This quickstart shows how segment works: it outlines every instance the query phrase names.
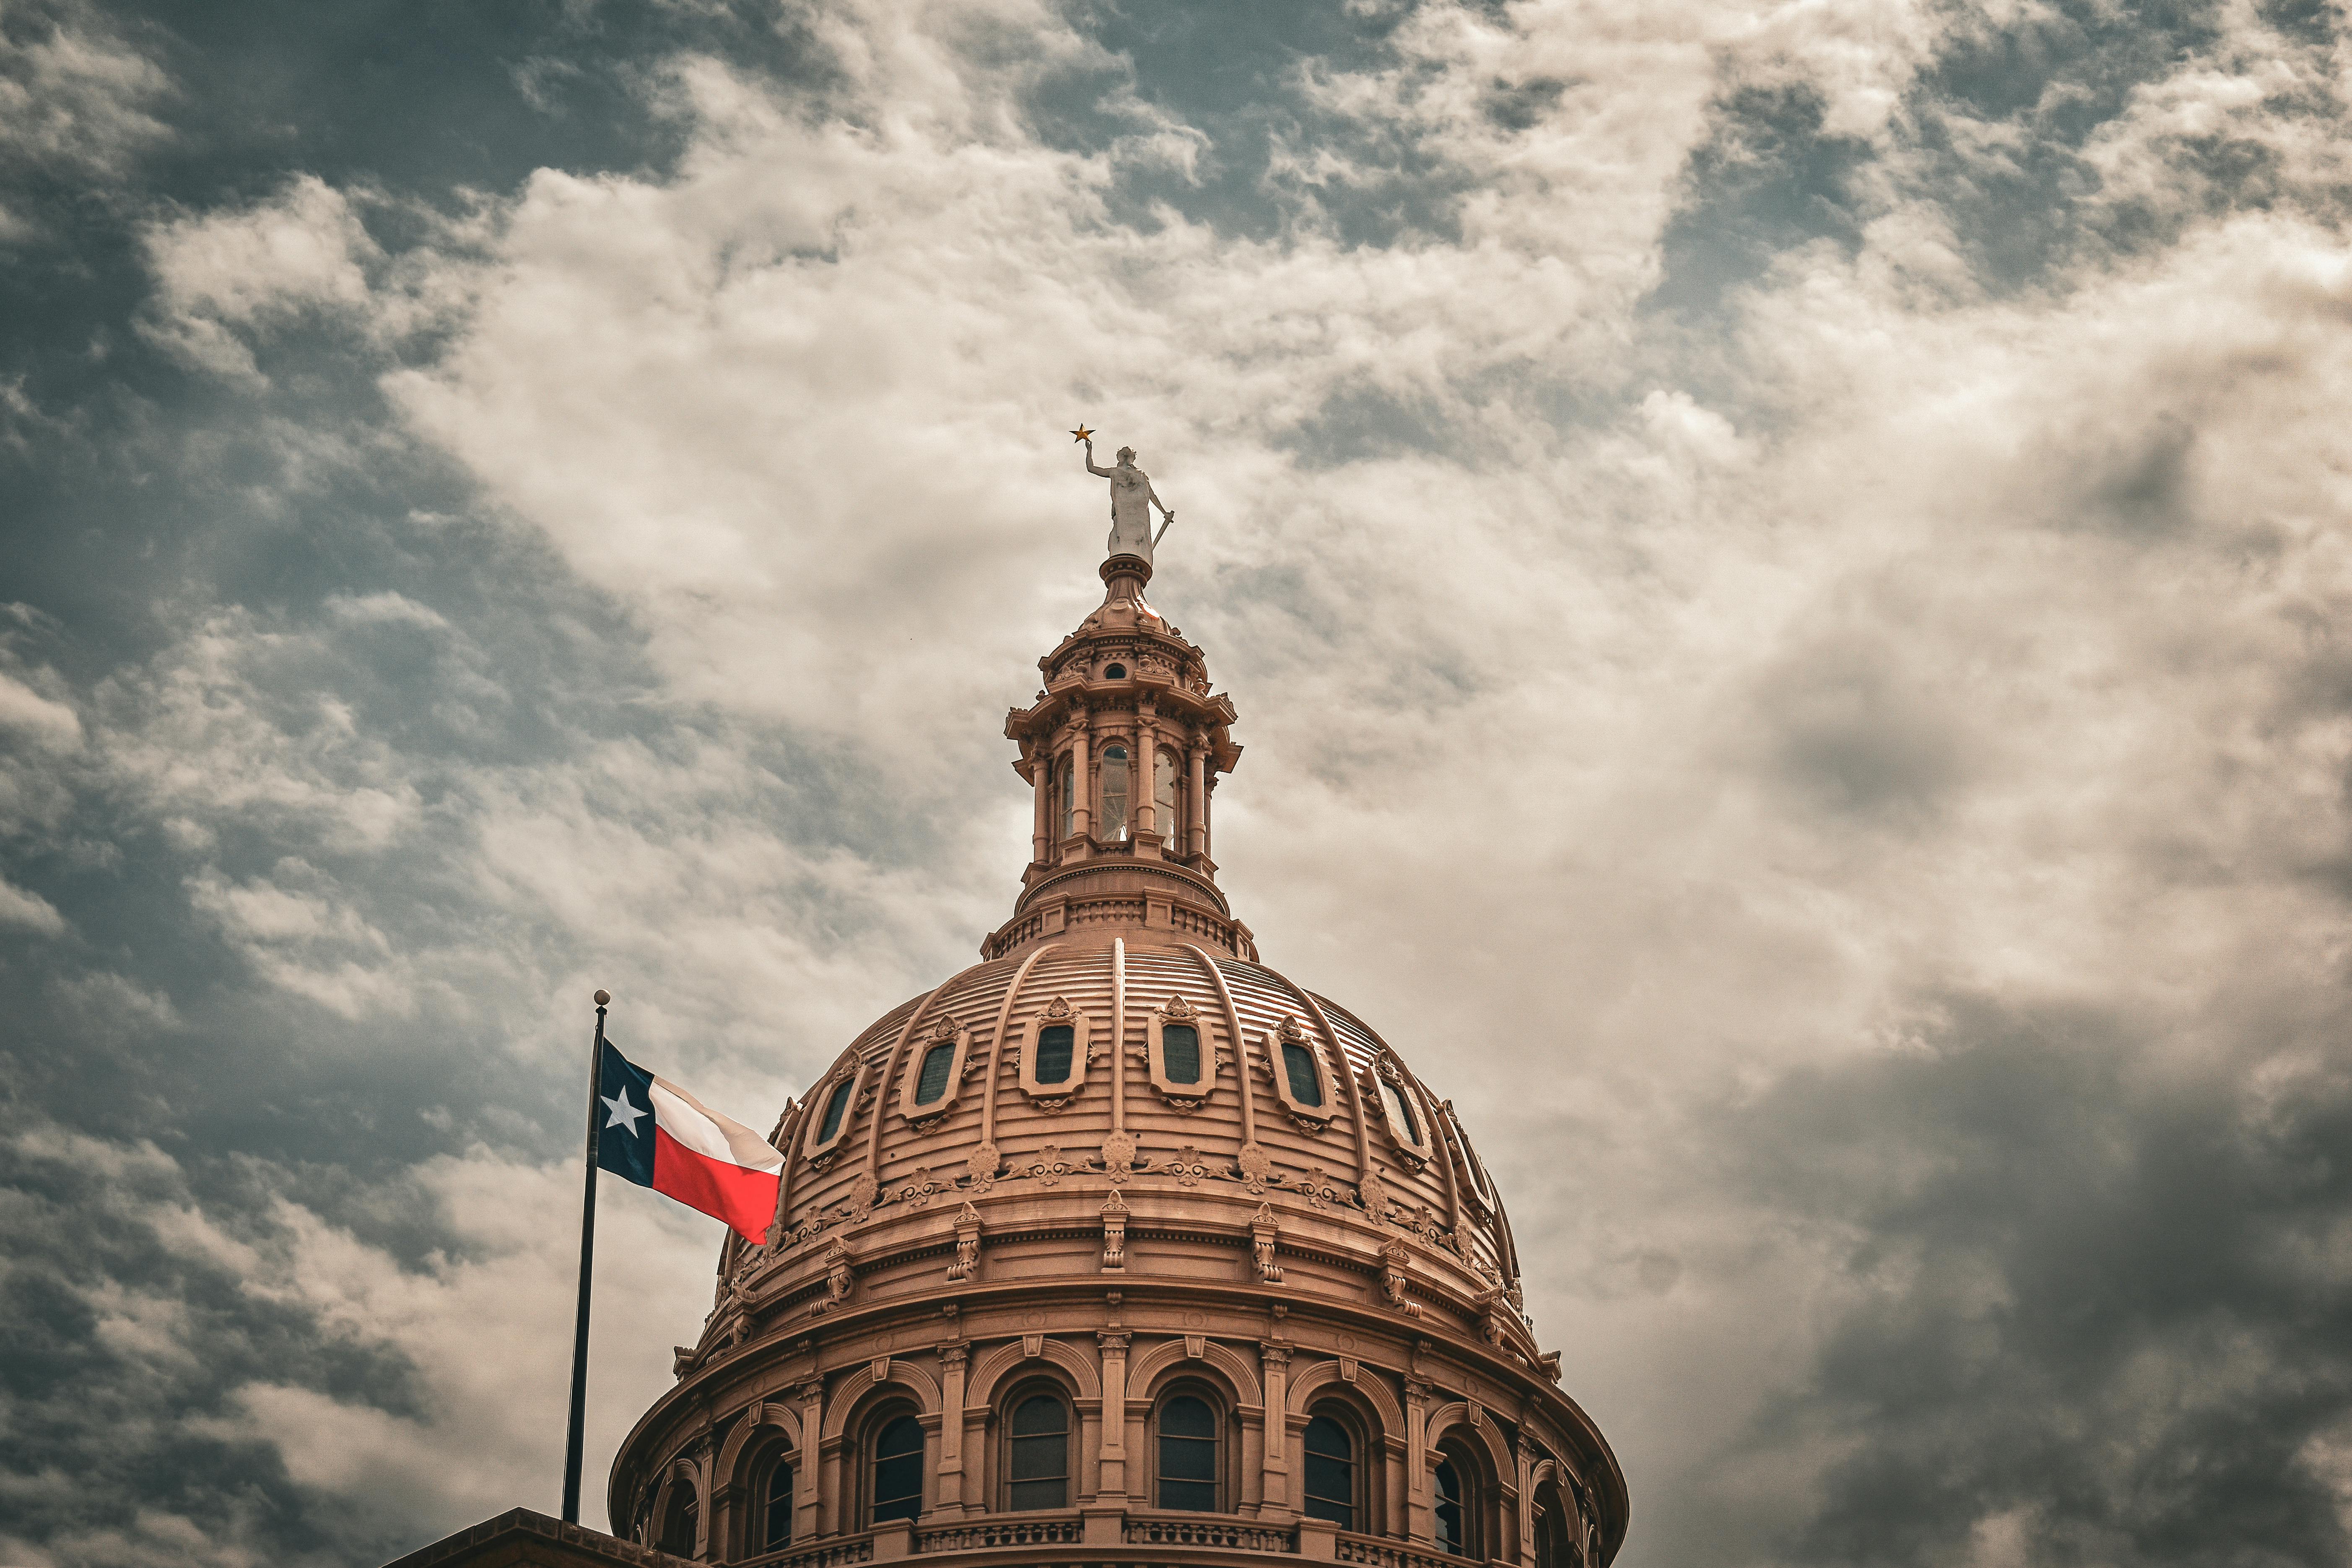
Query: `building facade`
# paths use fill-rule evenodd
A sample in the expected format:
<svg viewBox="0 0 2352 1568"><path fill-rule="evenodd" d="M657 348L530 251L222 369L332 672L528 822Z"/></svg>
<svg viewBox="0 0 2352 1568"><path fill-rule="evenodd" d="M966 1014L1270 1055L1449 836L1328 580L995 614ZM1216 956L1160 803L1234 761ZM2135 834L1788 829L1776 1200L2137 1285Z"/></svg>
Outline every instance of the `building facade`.
<svg viewBox="0 0 2352 1568"><path fill-rule="evenodd" d="M1237 1564L1283 1557L1419 1568L1468 1562L1598 1568L1615 1554L1627 1527L1628 1496L1617 1461L1533 1335L1505 1207L1458 1118L1366 1021L1268 969L1215 881L1213 791L1240 759L1231 700L1213 690L1203 655L1147 602L1148 561L1119 554L1104 563L1105 602L1040 662L1045 685L1005 726L1034 797L1032 855L1012 917L981 944L981 962L877 1019L781 1118L772 1140L786 1155L775 1223L761 1247L729 1238L704 1331L617 1453L607 1498L614 1530L640 1547L707 1562L795 1568L866 1562Z"/></svg>

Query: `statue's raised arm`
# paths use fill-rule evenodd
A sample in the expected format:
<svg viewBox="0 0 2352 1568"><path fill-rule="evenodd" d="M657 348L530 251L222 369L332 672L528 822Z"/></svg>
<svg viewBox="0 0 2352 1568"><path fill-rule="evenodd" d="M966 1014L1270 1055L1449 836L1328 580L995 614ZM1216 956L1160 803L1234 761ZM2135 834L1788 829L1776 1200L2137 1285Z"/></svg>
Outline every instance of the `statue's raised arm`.
<svg viewBox="0 0 2352 1568"><path fill-rule="evenodd" d="M1087 450L1086 466L1091 475L1110 479L1112 526L1107 548L1109 554L1133 554L1150 562L1156 540L1151 528L1151 509L1157 507L1165 520L1160 531L1164 534L1167 522L1172 522L1173 513L1157 495L1148 476L1136 464L1133 447L1119 448L1117 466L1107 469L1095 464L1090 435L1080 435Z"/></svg>

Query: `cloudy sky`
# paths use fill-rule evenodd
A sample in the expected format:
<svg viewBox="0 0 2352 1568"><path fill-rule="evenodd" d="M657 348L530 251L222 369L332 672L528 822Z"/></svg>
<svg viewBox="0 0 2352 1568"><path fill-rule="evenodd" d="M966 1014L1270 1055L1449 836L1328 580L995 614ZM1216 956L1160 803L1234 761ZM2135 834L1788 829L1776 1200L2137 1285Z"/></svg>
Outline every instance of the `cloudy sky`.
<svg viewBox="0 0 2352 1568"><path fill-rule="evenodd" d="M509 1505L557 1505L587 994L609 986L623 1044L761 1125L872 1016L961 966L1011 905L1029 810L999 729L1045 650L1095 602L1105 500L1061 432L1081 419L1135 447L1180 517L1152 590L1237 700L1247 760L1219 795L1223 879L1273 964L1365 1015L1460 1106L1511 1198L1538 1331L1622 1456L1635 1500L1624 1565L2339 1564L2352 1550L2352 14L2340 0L1591 0L1280 5L1080 0L128 5L0 3L0 967L7 1117L0 1136L0 1565L369 1564ZM592 1474L702 1321L718 1226L626 1190L604 1205Z"/></svg>

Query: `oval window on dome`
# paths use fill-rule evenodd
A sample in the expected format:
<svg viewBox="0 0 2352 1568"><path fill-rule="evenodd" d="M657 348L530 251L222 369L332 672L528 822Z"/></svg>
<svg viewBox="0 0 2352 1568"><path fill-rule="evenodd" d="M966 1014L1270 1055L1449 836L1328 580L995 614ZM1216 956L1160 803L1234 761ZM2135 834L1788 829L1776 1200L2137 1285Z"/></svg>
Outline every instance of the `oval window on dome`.
<svg viewBox="0 0 2352 1568"><path fill-rule="evenodd" d="M838 1135L854 1086L854 1080L845 1079L835 1087L828 1099L822 1117L817 1142L820 1145L829 1142Z"/></svg>
<svg viewBox="0 0 2352 1568"><path fill-rule="evenodd" d="M1404 1132L1407 1141L1418 1146L1423 1142L1411 1103L1399 1086L1382 1079L1381 1083L1381 1089Z"/></svg>
<svg viewBox="0 0 2352 1568"><path fill-rule="evenodd" d="M1324 1103L1320 1078L1311 1048L1300 1042L1285 1040L1282 1044L1282 1056L1292 1099L1304 1106L1319 1107Z"/></svg>
<svg viewBox="0 0 2352 1568"><path fill-rule="evenodd" d="M1105 679L1115 681L1126 679L1128 672L1125 667L1118 663L1113 663L1106 667L1104 673Z"/></svg>
<svg viewBox="0 0 2352 1568"><path fill-rule="evenodd" d="M920 1065L914 1100L918 1106L927 1106L940 1100L946 1093L956 1048L954 1040L936 1042L927 1049Z"/></svg>
<svg viewBox="0 0 2352 1568"><path fill-rule="evenodd" d="M1036 1047L1034 1075L1040 1085L1058 1085L1071 1079L1074 1057L1075 1031L1070 1025L1049 1025L1040 1028Z"/></svg>
<svg viewBox="0 0 2352 1568"><path fill-rule="evenodd" d="M1164 1075L1171 1083L1181 1085L1197 1084L1201 1079L1199 1035L1195 1026L1170 1023L1162 1026L1160 1033Z"/></svg>

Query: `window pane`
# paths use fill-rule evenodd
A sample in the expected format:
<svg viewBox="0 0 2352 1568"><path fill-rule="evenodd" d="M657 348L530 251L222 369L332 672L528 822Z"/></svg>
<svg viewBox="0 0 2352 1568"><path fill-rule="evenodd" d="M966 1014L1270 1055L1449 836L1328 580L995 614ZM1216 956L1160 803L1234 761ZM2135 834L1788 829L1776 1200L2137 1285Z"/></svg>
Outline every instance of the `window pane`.
<svg viewBox="0 0 2352 1568"><path fill-rule="evenodd" d="M1155 831L1164 844L1172 845L1180 842L1180 824L1177 817L1177 783L1178 764L1172 754L1163 751L1156 754L1154 774Z"/></svg>
<svg viewBox="0 0 2352 1568"><path fill-rule="evenodd" d="M1307 1517L1332 1522L1340 1529L1352 1531L1354 1527L1354 1510L1350 1504L1326 1500L1310 1494L1306 1500L1304 1511Z"/></svg>
<svg viewBox="0 0 2352 1568"><path fill-rule="evenodd" d="M1008 1489L1008 1503L1012 1511L1063 1508L1066 1506L1066 1480L1060 1479L1045 1480L1013 1482Z"/></svg>
<svg viewBox="0 0 2352 1568"><path fill-rule="evenodd" d="M871 1518L875 1521L915 1518L920 1513L923 1468L923 1436L919 1423L911 1416L900 1416L885 1426L876 1441Z"/></svg>
<svg viewBox="0 0 2352 1568"><path fill-rule="evenodd" d="M1410 1101L1398 1086L1382 1080L1381 1086L1405 1130L1408 1139L1416 1144L1420 1143L1421 1136Z"/></svg>
<svg viewBox="0 0 2352 1568"><path fill-rule="evenodd" d="M1160 1428L1163 1434L1186 1437L1213 1438L1215 1435L1214 1415L1204 1401L1188 1396L1180 1396L1167 1402L1161 1411Z"/></svg>
<svg viewBox="0 0 2352 1568"><path fill-rule="evenodd" d="M1075 832L1074 817L1076 793L1073 787L1073 764L1071 759L1065 757L1055 768L1056 786L1059 795L1060 837L1066 839Z"/></svg>
<svg viewBox="0 0 2352 1568"><path fill-rule="evenodd" d="M1057 1024L1040 1028L1034 1075L1039 1083L1051 1085L1063 1083L1072 1076L1074 1051L1074 1026Z"/></svg>
<svg viewBox="0 0 2352 1568"><path fill-rule="evenodd" d="M1171 1083L1189 1084L1199 1082L1201 1075L1198 1031L1193 1026L1167 1024L1161 1029L1162 1053L1165 1076Z"/></svg>
<svg viewBox="0 0 2352 1568"><path fill-rule="evenodd" d="M1164 1479L1160 1484L1159 1506L1164 1510L1216 1511L1216 1489L1213 1483L1185 1482Z"/></svg>
<svg viewBox="0 0 2352 1568"><path fill-rule="evenodd" d="M1292 1097L1302 1105L1318 1106L1322 1105L1322 1093L1314 1058L1308 1047L1297 1042L1286 1041L1282 1044L1282 1054Z"/></svg>
<svg viewBox="0 0 2352 1568"><path fill-rule="evenodd" d="M1129 788L1129 769L1126 751L1115 746L1106 749L1101 773L1103 822L1097 827L1096 837L1107 840L1123 840L1127 836Z"/></svg>
<svg viewBox="0 0 2352 1568"><path fill-rule="evenodd" d="M769 1549L789 1545L792 1537L793 1469L789 1463L778 1463L771 1473L764 1521L763 1544Z"/></svg>
<svg viewBox="0 0 2352 1568"><path fill-rule="evenodd" d="M1067 1429L1066 1407L1059 1399L1047 1395L1038 1395L1025 1400L1015 1410L1012 1424L1012 1431L1015 1436L1064 1434Z"/></svg>
<svg viewBox="0 0 2352 1568"><path fill-rule="evenodd" d="M927 1050L921 1064L915 1097L917 1105L928 1105L940 1099L945 1093L955 1048L952 1041L942 1041L932 1046Z"/></svg>
<svg viewBox="0 0 2352 1568"><path fill-rule="evenodd" d="M1060 1479L1066 1474L1066 1436L1056 1433L1042 1436L1015 1437L1011 1444L1010 1476L1015 1482Z"/></svg>
<svg viewBox="0 0 2352 1568"><path fill-rule="evenodd" d="M1461 1484L1454 1466L1449 1462L1441 1462L1435 1472L1438 1500L1434 1511L1436 1542L1442 1550L1451 1554L1461 1555L1465 1551Z"/></svg>
<svg viewBox="0 0 2352 1568"><path fill-rule="evenodd" d="M821 1143L832 1139L838 1132L848 1101L853 1081L845 1079L835 1088L827 1101L817 1141Z"/></svg>

